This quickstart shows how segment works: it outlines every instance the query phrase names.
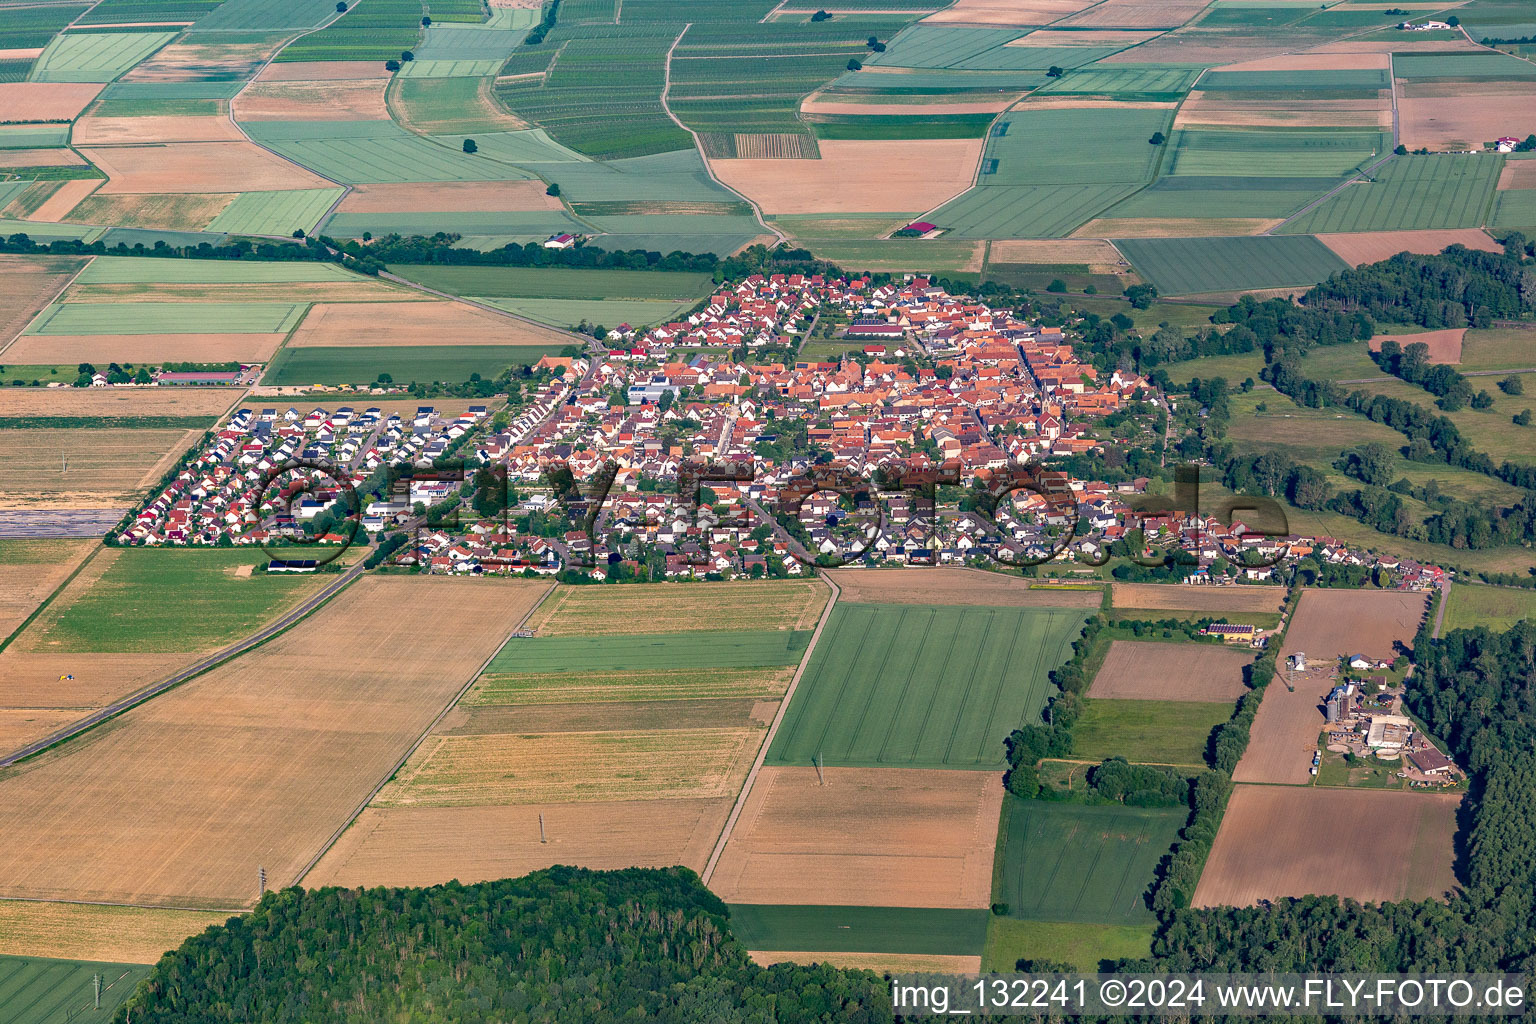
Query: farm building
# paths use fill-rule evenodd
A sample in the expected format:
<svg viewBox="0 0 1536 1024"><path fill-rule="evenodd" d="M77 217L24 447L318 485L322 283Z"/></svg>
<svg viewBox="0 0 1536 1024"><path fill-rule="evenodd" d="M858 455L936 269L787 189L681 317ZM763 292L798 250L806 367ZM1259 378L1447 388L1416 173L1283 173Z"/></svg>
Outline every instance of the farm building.
<svg viewBox="0 0 1536 1024"><path fill-rule="evenodd" d="M1413 730L1413 722L1406 717L1393 715L1377 715L1372 718L1367 737L1367 746L1374 750L1399 750L1407 744Z"/></svg>
<svg viewBox="0 0 1536 1024"><path fill-rule="evenodd" d="M567 249L573 247L577 240L575 235L567 233L564 233L552 236L543 243L543 248L556 249Z"/></svg>
<svg viewBox="0 0 1536 1024"><path fill-rule="evenodd" d="M1410 751L1407 755L1410 762L1417 770L1426 775L1448 775L1452 773L1454 765L1447 757L1434 747L1427 747Z"/></svg>
<svg viewBox="0 0 1536 1024"><path fill-rule="evenodd" d="M1214 623L1202 630L1202 635L1218 636L1227 642L1252 642L1258 632L1257 627L1249 624Z"/></svg>
<svg viewBox="0 0 1536 1024"><path fill-rule="evenodd" d="M853 320L846 329L845 336L849 338L878 338L901 339L904 335L904 328L897 324L891 324L883 321L863 320Z"/></svg>

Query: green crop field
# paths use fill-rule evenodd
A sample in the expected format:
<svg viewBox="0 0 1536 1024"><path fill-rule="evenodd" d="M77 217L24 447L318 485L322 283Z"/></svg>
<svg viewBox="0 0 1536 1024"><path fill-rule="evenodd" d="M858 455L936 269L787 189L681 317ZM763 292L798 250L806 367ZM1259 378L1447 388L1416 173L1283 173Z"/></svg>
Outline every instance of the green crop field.
<svg viewBox="0 0 1536 1024"><path fill-rule="evenodd" d="M1532 345L1536 340L1529 331L1520 329L1471 329L1463 337L1461 361L1456 367L1461 371L1526 369L1536 366L1536 357L1533 357Z"/></svg>
<svg viewBox="0 0 1536 1024"><path fill-rule="evenodd" d="M1086 617L1082 611L1050 608L994 608L840 603L835 609L769 752L768 763L807 765L819 756L827 765L995 768L1004 764L1003 740L1014 728L1036 721L1051 687L1046 674L1065 661Z"/></svg>
<svg viewBox="0 0 1536 1024"><path fill-rule="evenodd" d="M36 60L30 76L31 80L42 82L110 82L155 52L176 37L172 32L105 32L101 33L68 33L55 37Z"/></svg>
<svg viewBox="0 0 1536 1024"><path fill-rule="evenodd" d="M1205 131L1186 130L1176 133L1170 173L1176 175L1221 176L1281 176L1323 178L1340 176L1390 149L1390 137L1376 132L1304 131Z"/></svg>
<svg viewBox="0 0 1536 1024"><path fill-rule="evenodd" d="M1319 90L1334 92L1345 90L1364 96L1374 96L1376 91L1391 88L1387 71L1376 69L1301 70L1289 71L1223 71L1218 69L1210 71L1200 79L1199 88L1203 91L1283 92L1300 96L1311 94L1314 99Z"/></svg>
<svg viewBox="0 0 1536 1024"><path fill-rule="evenodd" d="M492 18L480 25L444 24L441 12L434 10L433 23L426 31L421 44L413 51L418 60L494 60L498 65L508 57L539 19L539 11L535 9L492 8ZM473 0L478 14L478 0Z"/></svg>
<svg viewBox="0 0 1536 1024"><path fill-rule="evenodd" d="M76 239L86 242L94 241L105 233L106 229L101 227L75 225L11 219L0 219L0 236L8 238L12 235L19 233L27 234L33 241L47 242L57 239Z"/></svg>
<svg viewBox="0 0 1536 1024"><path fill-rule="evenodd" d="M982 966L982 972L1014 972L1019 960L1042 960L1073 965L1079 971L1090 973L1099 971L1102 962L1130 958L1144 958L1150 955L1153 928L1149 926L1092 924L1088 923L1028 921L994 916L990 921Z"/></svg>
<svg viewBox="0 0 1536 1024"><path fill-rule="evenodd" d="M1487 51L1483 52L1453 52L1428 54L1402 53L1393 55L1393 73L1398 78L1421 79L1495 79L1536 77L1536 64L1505 54Z"/></svg>
<svg viewBox="0 0 1536 1024"><path fill-rule="evenodd" d="M223 0L103 0L79 19L79 25L144 24L179 22L193 22L217 7Z"/></svg>
<svg viewBox="0 0 1536 1024"><path fill-rule="evenodd" d="M987 143L978 180L980 185L1047 185L1051 184L1138 183L1148 180L1162 148L1148 143L1155 132L1168 132L1174 112L1170 109L1140 107L1031 110L1027 102L999 118ZM1064 140L1061 145L1041 145L1041 139ZM1072 145L1065 140L1092 140L1091 145Z"/></svg>
<svg viewBox="0 0 1536 1024"><path fill-rule="evenodd" d="M943 273L952 276L965 273L976 258L975 244L967 241L942 239L926 240L905 238L880 240L813 240L803 242L817 257L829 260L845 268L860 270L900 270Z"/></svg>
<svg viewBox="0 0 1536 1024"><path fill-rule="evenodd" d="M206 226L208 230L240 234L290 236L296 230L312 232L324 214L343 194L341 189L310 189L304 190L252 192L242 194Z"/></svg>
<svg viewBox="0 0 1536 1024"><path fill-rule="evenodd" d="M1137 184L1052 185L990 185L970 189L935 212L928 218L958 238L1052 238L1065 236L1136 190Z"/></svg>
<svg viewBox="0 0 1536 1024"><path fill-rule="evenodd" d="M502 234L519 236L541 242L552 234L569 233L591 234L591 229L562 210L537 210L504 212L398 213L372 212L353 213L339 212L327 219L322 229L325 235L344 238L356 238L367 232L377 235L393 234L430 236L440 231L462 234Z"/></svg>
<svg viewBox="0 0 1536 1024"><path fill-rule="evenodd" d="M77 1021L81 1024L109 1021L149 970L149 966L89 962L0 955L0 1011L6 1024L50 1024L61 1021ZM96 1009L96 985L99 976L101 988L100 1010Z"/></svg>
<svg viewBox="0 0 1536 1024"><path fill-rule="evenodd" d="M66 124L49 125L0 126L0 149L24 149L61 147L66 145L69 138L70 126Z"/></svg>
<svg viewBox="0 0 1536 1024"><path fill-rule="evenodd" d="M1103 216L1117 218L1271 218L1291 215L1338 184L1338 177L1281 177L1237 175L1180 175L1163 177L1106 212Z"/></svg>
<svg viewBox="0 0 1536 1024"><path fill-rule="evenodd" d="M381 61L399 57L403 51L414 50L420 39L422 28L420 23L424 10L421 0L369 0L353 7L330 25L300 38L283 49L275 59L282 61L371 60Z"/></svg>
<svg viewBox="0 0 1536 1024"><path fill-rule="evenodd" d="M998 861L994 875L994 901L1008 904L1010 917L1042 921L1134 925L1150 924L1155 919L1144 898L1160 860L1167 854L1189 815L1186 808L1134 808L1117 805L1097 806L1020 799L1005 795Z"/></svg>
<svg viewBox="0 0 1536 1024"><path fill-rule="evenodd" d="M1496 200L1493 214L1490 220L1492 226L1503 228L1518 228L1531 229L1536 228L1536 189L1503 190L1496 194Z"/></svg>
<svg viewBox="0 0 1536 1024"><path fill-rule="evenodd" d="M1257 382L1265 365L1263 351L1224 356L1209 356L1163 365L1173 383L1182 385L1197 377L1205 380L1221 377L1233 385L1241 384L1243 380L1250 378Z"/></svg>
<svg viewBox="0 0 1536 1024"><path fill-rule="evenodd" d="M632 299L563 299L504 297L474 297L478 300L552 326L574 329L583 322L613 327L623 324L638 328L670 321L680 316L695 304L694 300L675 301Z"/></svg>
<svg viewBox="0 0 1536 1024"><path fill-rule="evenodd" d="M341 281L358 281L358 277L332 264L313 262L260 262L167 259L104 256L95 258L77 277L77 284L242 284Z"/></svg>
<svg viewBox="0 0 1536 1024"><path fill-rule="evenodd" d="M1394 157L1374 173L1373 181L1354 183L1281 229L1289 233L1345 232L1476 227L1485 221L1504 161L1493 155L1434 154L1430 155Z"/></svg>
<svg viewBox="0 0 1536 1024"><path fill-rule="evenodd" d="M865 64L894 67L948 68L990 50L1024 34L1024 30L1013 28L981 28L934 25L916 25L905 29L889 40L885 53L872 56Z"/></svg>
<svg viewBox="0 0 1536 1024"><path fill-rule="evenodd" d="M264 564L266 556L254 550L123 548L99 579L87 585L79 583L64 591L31 629L40 633L40 649L65 653L93 652L196 651L214 648L250 633L314 589L318 578L257 572L243 578L234 575L238 566Z"/></svg>
<svg viewBox="0 0 1536 1024"><path fill-rule="evenodd" d="M1123 99L1175 99L1183 96L1195 79L1198 72L1182 69L1160 69L1138 68L1122 70L1106 66L1093 67L1081 67L1052 80L1041 92L1051 94L1108 95Z"/></svg>
<svg viewBox="0 0 1536 1024"><path fill-rule="evenodd" d="M390 266L390 272L433 289L459 295L560 299L629 299L674 300L703 298L715 288L711 275L698 273L549 268L435 266Z"/></svg>
<svg viewBox="0 0 1536 1024"><path fill-rule="evenodd" d="M1444 630L1483 627L1495 632L1506 630L1523 619L1536 619L1536 590L1485 586L1457 583L1452 586L1446 607Z"/></svg>
<svg viewBox="0 0 1536 1024"><path fill-rule="evenodd" d="M511 641L487 667L487 672L550 673L640 671L671 669L768 667L798 664L810 639L810 630L764 630L760 631L711 631L624 635L538 637Z"/></svg>
<svg viewBox="0 0 1536 1024"><path fill-rule="evenodd" d="M329 178L349 184L448 181L512 180L532 178L531 174L498 159L486 151L473 154L462 153L462 139L447 137L440 143L405 131L391 121L291 122L287 121L256 121L241 126L256 141L286 157Z"/></svg>
<svg viewBox="0 0 1536 1024"><path fill-rule="evenodd" d="M730 904L731 931L748 949L773 951L846 952L947 955L980 955L986 940L988 910L872 907Z"/></svg>
<svg viewBox="0 0 1536 1024"><path fill-rule="evenodd" d="M1259 236L1255 237L1143 239L1120 239L1114 243L1142 275L1155 284L1162 293L1171 295L1311 285L1349 266L1314 237L1298 236Z"/></svg>
<svg viewBox="0 0 1536 1024"><path fill-rule="evenodd" d="M501 67L503 62L495 59L481 60L418 60L404 64L397 77L406 81L418 79L471 78L479 79L494 76Z"/></svg>
<svg viewBox="0 0 1536 1024"><path fill-rule="evenodd" d="M214 31L246 32L257 31L277 31L315 28L334 14L334 0L225 0L220 5L198 20L191 31L201 34Z"/></svg>
<svg viewBox="0 0 1536 1024"><path fill-rule="evenodd" d="M455 383L468 381L475 372L485 379L493 379L508 367L530 365L546 354L558 354L564 346L443 345L439 346L355 346L284 348L273 360L263 378L264 384L365 384L375 382L381 373L387 373L398 383L441 381Z"/></svg>
<svg viewBox="0 0 1536 1024"><path fill-rule="evenodd" d="M4 20L0 22L0 49L13 49L46 47L54 35L87 9L88 5L60 4L61 5L35 6L6 5Z"/></svg>
<svg viewBox="0 0 1536 1024"><path fill-rule="evenodd" d="M402 121L417 130L445 134L473 134L483 131L502 131L509 125L509 115L489 98L489 85L480 77L426 76L420 77L402 77L390 99ZM494 65L489 73L494 74ZM425 62L418 61L409 66Z"/></svg>
<svg viewBox="0 0 1536 1024"><path fill-rule="evenodd" d="M936 94L980 92L1021 92L1042 87L1059 80L1047 77L1043 71L976 71L945 69L896 69L900 74L860 72L847 72L835 79L831 87L833 96L838 92L858 92L871 99L870 94L898 99L911 94Z"/></svg>
<svg viewBox="0 0 1536 1024"><path fill-rule="evenodd" d="M166 302L84 303L54 303L29 325L26 333L48 335L250 333L285 333L297 325L307 308L305 304L266 303L182 303Z"/></svg>
<svg viewBox="0 0 1536 1024"><path fill-rule="evenodd" d="M1229 702L1182 702L1146 700L1088 700L1072 734L1074 757L1095 761L1119 755L1132 762L1202 766L1211 731L1231 718L1235 706Z"/></svg>

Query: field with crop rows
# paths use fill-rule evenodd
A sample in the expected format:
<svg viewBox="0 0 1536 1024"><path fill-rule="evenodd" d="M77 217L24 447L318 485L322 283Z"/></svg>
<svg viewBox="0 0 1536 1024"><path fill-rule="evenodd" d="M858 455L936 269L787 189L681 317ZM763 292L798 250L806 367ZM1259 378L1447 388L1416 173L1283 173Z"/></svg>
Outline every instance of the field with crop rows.
<svg viewBox="0 0 1536 1024"><path fill-rule="evenodd" d="M399 58L403 51L413 50L420 38L422 29L420 23L424 11L421 0L369 0L349 10L329 26L307 35L288 45L276 58L280 61L381 61Z"/></svg>
<svg viewBox="0 0 1536 1024"><path fill-rule="evenodd" d="M1395 157L1373 174L1372 180L1355 183L1302 216L1286 224L1283 230L1292 233L1372 231L1474 227L1485 222L1503 163L1497 156L1435 154Z"/></svg>
<svg viewBox="0 0 1536 1024"><path fill-rule="evenodd" d="M390 121L293 122L283 121L252 121L241 125L252 139L299 164L342 183L512 180L525 179L532 175L495 158L489 150L470 155L462 152L460 139L447 139L440 143L407 132Z"/></svg>
<svg viewBox="0 0 1536 1024"><path fill-rule="evenodd" d="M98 303L63 302L49 307L27 329L27 334L58 335L195 333L285 333L298 323L306 308L303 304L214 302L208 303L164 303L160 302Z"/></svg>
<svg viewBox="0 0 1536 1024"><path fill-rule="evenodd" d="M143 966L0 955L0 998L4 1000L7 1024L49 1024L56 1021L107 1019L128 997L150 968ZM95 1011L97 978L101 984L100 1012Z"/></svg>
<svg viewBox="0 0 1536 1024"><path fill-rule="evenodd" d="M0 26L0 49L26 49L46 47L54 35L86 10L89 5L59 4L33 7L7 5L4 24Z"/></svg>
<svg viewBox="0 0 1536 1024"><path fill-rule="evenodd" d="M564 346L431 345L418 347L395 345L371 346L355 346L286 348L271 362L262 381L267 384L368 384L387 373L395 382L429 381L464 382L475 373L492 380L508 367L530 365L546 354L558 354Z"/></svg>
<svg viewBox="0 0 1536 1024"><path fill-rule="evenodd" d="M55 37L36 60L30 75L31 80L41 82L110 82L173 39L175 33L161 32L105 32L101 33L67 33Z"/></svg>
<svg viewBox="0 0 1536 1024"><path fill-rule="evenodd" d="M789 906L731 904L731 931L747 948L782 951L909 953L979 955L986 938L987 910L873 907Z"/></svg>
<svg viewBox="0 0 1536 1024"><path fill-rule="evenodd" d="M1035 720L1048 694L1047 672L1064 661L1087 613L1063 608L1003 608L839 603L835 610L768 755L770 764L810 765L818 757L827 765L992 768L1004 763L1003 738L1013 729Z"/></svg>
<svg viewBox="0 0 1536 1024"><path fill-rule="evenodd" d="M1155 284L1163 294L1182 294L1311 285L1348 266L1318 240L1304 235L1218 238L1120 239L1115 243L1142 275Z"/></svg>

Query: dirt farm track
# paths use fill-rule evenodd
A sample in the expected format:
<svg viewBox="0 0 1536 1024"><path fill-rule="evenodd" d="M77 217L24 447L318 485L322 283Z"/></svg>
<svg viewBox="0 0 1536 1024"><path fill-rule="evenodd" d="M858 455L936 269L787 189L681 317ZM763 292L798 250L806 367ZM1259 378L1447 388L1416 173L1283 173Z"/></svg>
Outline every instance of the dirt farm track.
<svg viewBox="0 0 1536 1024"><path fill-rule="evenodd" d="M257 897L257 868L265 868L269 887L290 885L545 591L544 583L501 583L493 600L483 582L367 577L272 642L29 762L0 773L0 896L222 908L245 906Z"/></svg>

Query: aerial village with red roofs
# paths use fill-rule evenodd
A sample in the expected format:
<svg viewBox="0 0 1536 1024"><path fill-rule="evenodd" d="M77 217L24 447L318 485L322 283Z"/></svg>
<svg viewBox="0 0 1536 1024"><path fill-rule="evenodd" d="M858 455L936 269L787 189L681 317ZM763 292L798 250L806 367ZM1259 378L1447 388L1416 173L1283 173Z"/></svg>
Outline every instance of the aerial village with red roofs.
<svg viewBox="0 0 1536 1024"><path fill-rule="evenodd" d="M121 545L295 545L295 559L355 539L345 525L349 492L354 525L388 545L388 564L410 571L452 574L538 574L596 581L799 576L812 564L1036 566L1030 573L1068 577L1104 563L1113 544L1135 539L1146 553L1178 549L1201 564L1185 581L1213 585L1270 580L1278 561L1312 556L1322 563L1385 569L1399 588L1430 589L1446 583L1445 570L1352 548L1336 539L1252 528L1233 516L1171 506L1142 475L1110 482L1072 478L1054 466L1104 450L1106 439L1166 441L1173 402L1145 377L1079 363L1063 327L1036 325L913 277L894 283L777 273L723 288L683 319L638 332L623 324L584 354L542 357L513 401L497 397L450 414L424 398L412 414L368 406L367 399L404 393L387 385L305 397L302 404L262 403L260 392L188 455L147 503L125 517L112 538ZM974 500L1007 469L1031 463L1048 467L1039 490L1018 490L992 505ZM785 486L817 473L858 484L804 495L796 515L784 514ZM733 466L732 479L704 480L696 499L678 494L679 473L698 465ZM836 360L788 359L818 327L843 347ZM924 470L943 470L942 483L927 499L891 482ZM567 470L577 489L560 494L551 482L551 469Z"/></svg>

